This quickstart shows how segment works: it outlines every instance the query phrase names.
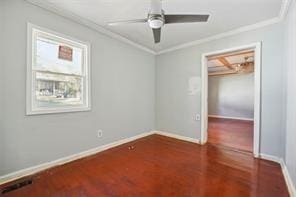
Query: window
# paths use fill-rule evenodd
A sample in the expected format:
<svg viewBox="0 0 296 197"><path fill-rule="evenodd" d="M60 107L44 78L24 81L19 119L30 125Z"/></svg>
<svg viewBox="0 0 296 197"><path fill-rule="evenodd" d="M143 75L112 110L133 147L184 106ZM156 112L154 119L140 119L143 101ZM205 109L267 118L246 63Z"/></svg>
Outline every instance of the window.
<svg viewBox="0 0 296 197"><path fill-rule="evenodd" d="M28 26L28 47L27 92L27 115L33 114L54 113L64 112L83 111L90 110L89 81L89 45L85 43L72 38L52 32L30 24Z"/></svg>

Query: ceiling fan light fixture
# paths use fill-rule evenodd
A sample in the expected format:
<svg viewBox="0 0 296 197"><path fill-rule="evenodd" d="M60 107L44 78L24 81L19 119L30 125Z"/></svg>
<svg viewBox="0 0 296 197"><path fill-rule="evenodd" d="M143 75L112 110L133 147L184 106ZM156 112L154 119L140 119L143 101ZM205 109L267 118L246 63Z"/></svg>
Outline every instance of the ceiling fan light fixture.
<svg viewBox="0 0 296 197"><path fill-rule="evenodd" d="M156 29L161 28L164 24L164 20L162 16L160 15L153 15L149 17L148 22L149 26L154 29Z"/></svg>

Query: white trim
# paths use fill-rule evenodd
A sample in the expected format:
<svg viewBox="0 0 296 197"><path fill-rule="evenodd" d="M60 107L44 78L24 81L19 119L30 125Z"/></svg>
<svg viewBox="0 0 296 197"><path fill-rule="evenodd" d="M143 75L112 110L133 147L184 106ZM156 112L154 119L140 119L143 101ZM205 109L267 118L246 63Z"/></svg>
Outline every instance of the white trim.
<svg viewBox="0 0 296 197"><path fill-rule="evenodd" d="M14 172L8 174L3 176L0 176L0 185L20 178L28 176L53 167L61 165L89 156L93 155L106 150L138 139L151 135L156 134L181 140L195 143L199 144L199 140L170 133L161 131L150 131L152 132L147 132L131 137L120 140L104 145L94 148L78 153L71 155L52 161L41 164Z"/></svg>
<svg viewBox="0 0 296 197"><path fill-rule="evenodd" d="M255 66L254 73L254 121L254 133L253 152L255 157L258 157L260 152L260 143L261 123L261 65L261 51L261 46L262 46L261 42L257 42L252 46L255 47L255 63L254 68Z"/></svg>
<svg viewBox="0 0 296 197"><path fill-rule="evenodd" d="M217 115L209 115L207 116L213 118L227 119L240 120L249 121L253 121L255 120L250 118L236 117L223 116Z"/></svg>
<svg viewBox="0 0 296 197"><path fill-rule="evenodd" d="M173 138L181 140L190 142L198 144L200 144L200 141L197 139L192 138L184 136L183 136L176 134L171 133L162 131L153 131L154 134L156 134L164 136Z"/></svg>
<svg viewBox="0 0 296 197"><path fill-rule="evenodd" d="M208 124L208 74L207 61L207 57L205 53L201 58L201 100L201 135L200 133L201 139L201 144L205 144L207 142L208 134L207 136Z"/></svg>
<svg viewBox="0 0 296 197"><path fill-rule="evenodd" d="M291 0L282 0L281 8L278 16L267 20L263 21L250 25L245 26L229 31L211 36L201 39L179 45L159 51L154 50L145 46L135 42L128 39L101 26L91 21L78 16L71 12L64 9L58 8L52 4L45 1L35 0L25 0L25 1L39 7L47 10L54 13L71 20L80 24L88 27L104 35L120 41L124 42L133 46L140 49L155 55L157 55L169 52L176 50L193 46L219 39L233 35L261 28L270 25L278 23L285 19Z"/></svg>
<svg viewBox="0 0 296 197"><path fill-rule="evenodd" d="M254 78L255 82L254 103L254 136L253 151L254 157L259 157L260 141L260 136L261 114L261 42L251 44L220 50L212 52L202 54L201 63L201 77L202 81L201 100L201 144L205 144L207 142L208 118L208 80L207 57L209 56L218 55L226 53L244 50L253 49L255 52L255 65Z"/></svg>
<svg viewBox="0 0 296 197"><path fill-rule="evenodd" d="M90 73L91 65L91 60L90 56L91 50L91 46L89 42L79 40L70 36L59 33L27 22L27 66L26 89L26 114L29 115L44 114L59 113L72 112L91 111L91 71ZM32 80L33 76L32 71L32 66L34 61L32 52L35 51L35 43L33 43L37 34L37 33L52 36L56 38L72 45L84 48L86 52L84 59L84 68L85 80L83 88L84 92L83 97L83 105L79 106L63 107L56 107L48 109L46 108L35 108L34 100L31 96L35 94L34 89L34 80Z"/></svg>
<svg viewBox="0 0 296 197"><path fill-rule="evenodd" d="M216 40L226 37L227 37L241 33L250 31L265 27L271 25L279 23L283 21L288 12L290 4L291 4L291 0L282 0L280 12L279 12L278 16L270 19L266 20L253 24L245 26L229 31L218 34L201 39L189 42L172 47L157 52L157 55L162 54L181 49L186 48Z"/></svg>
<svg viewBox="0 0 296 197"><path fill-rule="evenodd" d="M292 180L287 167L283 159L278 157L266 154L260 154L259 158L266 160L272 161L280 164L285 181L290 195L292 197L296 197L296 189L294 184Z"/></svg>
<svg viewBox="0 0 296 197"><path fill-rule="evenodd" d="M150 131L152 132L147 132L131 137L120 140L104 145L84 151L79 153L68 156L52 161L24 169L2 176L0 176L0 185L7 183L20 178L32 175L50 168L68 163L85 157L90 156L117 146L134 141L135 140L155 134L173 138L194 143L200 144L200 140L175 134L170 133L162 131ZM286 166L283 160L277 157L265 154L260 154L259 158L276 162L280 164L282 168L283 174L289 190L291 197L294 197L296 193L295 191L295 187L290 176Z"/></svg>
<svg viewBox="0 0 296 197"><path fill-rule="evenodd" d="M289 192L291 197L296 197L296 188L289 173L288 169L283 159L282 160L281 158L280 163L284 177L287 185L288 189Z"/></svg>
<svg viewBox="0 0 296 197"><path fill-rule="evenodd" d="M281 158L275 156L262 153L260 153L258 158L266 160L275 162L280 164L281 162Z"/></svg>
<svg viewBox="0 0 296 197"><path fill-rule="evenodd" d="M147 52L152 54L155 55L156 53L155 51L147 47L135 42L128 39L123 36L120 35L109 30L108 30L102 26L95 23L87 19L81 17L71 12L64 9L61 9L57 7L52 4L45 1L35 0L24 0L27 1L27 2L36 6L44 9L51 12L68 19L77 23L85 26L92 29L93 30L111 38L118 40L130 45Z"/></svg>
<svg viewBox="0 0 296 197"><path fill-rule="evenodd" d="M52 161L48 162L38 165L24 169L5 175L0 177L0 185L20 178L31 175L55 166L61 165L89 156L120 145L151 135L154 132L147 132L138 135L120 140L104 145L94 148L75 154L68 156Z"/></svg>
<svg viewBox="0 0 296 197"><path fill-rule="evenodd" d="M163 50L160 51L156 54L158 55L181 49L190 47L198 45L212 41L221 39L227 37L232 36L237 34L254 30L267 26L274 24L281 22L280 21L278 17L271 19L254 24L247 26L242 27L226 32L219 34L213 36L207 37L203 39L193 41L179 45Z"/></svg>

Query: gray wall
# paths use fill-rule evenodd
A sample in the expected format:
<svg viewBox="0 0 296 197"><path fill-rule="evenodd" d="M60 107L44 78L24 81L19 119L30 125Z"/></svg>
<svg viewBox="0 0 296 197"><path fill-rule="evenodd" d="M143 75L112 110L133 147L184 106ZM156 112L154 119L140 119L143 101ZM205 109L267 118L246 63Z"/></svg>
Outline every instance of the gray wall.
<svg viewBox="0 0 296 197"><path fill-rule="evenodd" d="M293 0L290 8L289 13L285 22L285 64L287 65L286 72L286 83L287 87L286 92L286 149L286 155L285 159L287 167L296 187L296 126L296 68L296 2Z"/></svg>
<svg viewBox="0 0 296 197"><path fill-rule="evenodd" d="M239 34L233 36L186 48L159 55L156 60L156 117L156 129L170 132L198 139L200 138L200 121L194 121L194 115L200 113L201 97L200 92L193 96L188 96L187 91L187 87L188 79L193 76L201 76L201 54L207 52L229 48L262 41L262 117L261 140L260 152L276 156L283 157L285 151L283 126L284 124L282 117L284 105L283 92L283 37L282 24L276 24L259 29Z"/></svg>
<svg viewBox="0 0 296 197"><path fill-rule="evenodd" d="M0 175L56 159L121 139L137 135L154 129L155 67L155 57L134 47L107 37L76 23L32 5L22 0L3 0L6 5L5 14L5 40L9 43L5 44L5 55L7 59L4 71L4 78L6 86L0 90L5 102L4 109L0 112L5 114L4 127L1 131L1 135L5 134L5 156L0 158L6 163L0 165ZM91 55L92 110L88 112L67 113L51 115L25 116L26 62L27 21L35 24L91 43ZM103 138L96 138L97 129L103 129Z"/></svg>
<svg viewBox="0 0 296 197"><path fill-rule="evenodd" d="M215 115L220 116L240 118L253 119L254 115L254 73L249 74L242 74L213 76L209 76L208 85L208 111L209 115Z"/></svg>
<svg viewBox="0 0 296 197"><path fill-rule="evenodd" d="M2 120L4 115L3 110L4 103L3 94L2 89L3 91L4 83L4 79L3 81L4 73L4 52L3 50L5 45L4 42L4 31L3 27L4 23L4 13L3 15L4 7L4 2L2 1L0 1L0 158L3 158L4 154L4 143L3 120ZM4 160L2 159L0 159L0 169L4 164L3 165Z"/></svg>

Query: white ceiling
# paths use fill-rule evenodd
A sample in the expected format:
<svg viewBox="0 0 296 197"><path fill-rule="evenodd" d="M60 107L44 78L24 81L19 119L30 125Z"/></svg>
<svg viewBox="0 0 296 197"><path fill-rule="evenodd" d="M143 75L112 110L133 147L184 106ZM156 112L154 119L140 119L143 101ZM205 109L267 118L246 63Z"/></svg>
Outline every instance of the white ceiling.
<svg viewBox="0 0 296 197"><path fill-rule="evenodd" d="M132 41L151 49L155 51L159 51L182 44L193 41L198 40L249 25L277 17L280 12L282 0L162 0L163 8L167 14L210 14L209 23L174 24L166 25L162 30L161 43L154 44L151 30L147 24L131 24L120 26L107 26L106 24L111 21L131 19L146 18L150 4L150 0L41 0L51 4L58 9L70 12L76 15L99 25Z"/></svg>

